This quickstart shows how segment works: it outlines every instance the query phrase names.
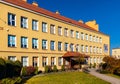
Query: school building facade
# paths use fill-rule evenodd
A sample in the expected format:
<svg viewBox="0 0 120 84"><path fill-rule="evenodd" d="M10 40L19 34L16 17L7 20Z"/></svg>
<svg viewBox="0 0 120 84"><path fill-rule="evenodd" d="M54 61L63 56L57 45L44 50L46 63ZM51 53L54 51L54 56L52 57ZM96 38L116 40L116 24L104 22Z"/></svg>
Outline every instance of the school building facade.
<svg viewBox="0 0 120 84"><path fill-rule="evenodd" d="M65 53L69 51L74 52L79 52L90 56L87 61L88 61L88 65L90 63L97 63L97 64L101 63L103 58L108 55L110 54L110 38L109 36L104 34L99 31L99 27L95 20L94 21L90 21L85 23L81 21L76 21L66 17L62 16L58 11L55 13L49 11L39 7L37 3L35 1L31 4L27 3L27 0L0 0L0 45L0 57L14 61L16 60L20 60L22 62L23 66L38 66L40 70L44 70L44 66L49 65L54 66L52 65L56 65L59 70L63 64L63 57L62 57ZM68 64L66 61L66 65Z"/></svg>

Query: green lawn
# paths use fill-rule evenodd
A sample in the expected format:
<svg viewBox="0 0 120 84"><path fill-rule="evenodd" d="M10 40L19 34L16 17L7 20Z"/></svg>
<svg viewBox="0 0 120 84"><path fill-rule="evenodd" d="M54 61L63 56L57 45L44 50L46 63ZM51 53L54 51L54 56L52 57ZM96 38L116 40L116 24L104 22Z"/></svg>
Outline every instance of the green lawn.
<svg viewBox="0 0 120 84"><path fill-rule="evenodd" d="M64 72L60 73L48 74L44 76L35 77L31 78L28 80L27 79L27 84L111 84L109 83L104 81L89 74L81 72Z"/></svg>

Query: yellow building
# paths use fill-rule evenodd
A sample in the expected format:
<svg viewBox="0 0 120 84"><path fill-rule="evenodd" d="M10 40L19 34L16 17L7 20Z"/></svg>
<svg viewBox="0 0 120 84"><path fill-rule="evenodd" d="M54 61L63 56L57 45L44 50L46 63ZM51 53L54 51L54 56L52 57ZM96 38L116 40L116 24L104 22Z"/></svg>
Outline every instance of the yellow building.
<svg viewBox="0 0 120 84"><path fill-rule="evenodd" d="M101 63L103 58L105 55L109 55L110 51L110 40L109 36L104 34L99 31L98 25L94 19L94 21L90 21L85 23L81 21L76 21L66 17L62 16L58 11L55 13L49 11L39 7L37 3L33 2L32 4L27 3L27 0L0 0L0 45L0 56L5 59L9 59L14 61L16 60L20 60L23 64L23 66L38 66L40 70L44 70L44 66L47 65L57 65L57 68L60 69L62 64L63 64L63 60L62 56L68 51L79 52L90 56L89 60L88 58L88 63L97 63L97 64ZM67 61L66 64L67 66Z"/></svg>
<svg viewBox="0 0 120 84"><path fill-rule="evenodd" d="M112 51L112 56L118 59L120 59L120 48L113 48Z"/></svg>

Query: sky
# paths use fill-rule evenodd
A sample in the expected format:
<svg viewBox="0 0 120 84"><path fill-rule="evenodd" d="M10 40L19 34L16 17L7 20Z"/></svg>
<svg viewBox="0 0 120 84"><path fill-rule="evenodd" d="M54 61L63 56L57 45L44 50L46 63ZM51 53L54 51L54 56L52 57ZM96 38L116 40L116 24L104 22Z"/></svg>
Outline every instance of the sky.
<svg viewBox="0 0 120 84"><path fill-rule="evenodd" d="M31 2L36 1L39 5L39 7L46 9L50 11L55 12L58 10L62 16L64 16L78 21L79 20L83 20L85 22L92 20L96 20L97 24L99 24L99 30L104 33L110 36L110 45L111 49L114 48L120 47L120 36L119 38L120 30L120 0L28 0L28 3L33 3Z"/></svg>

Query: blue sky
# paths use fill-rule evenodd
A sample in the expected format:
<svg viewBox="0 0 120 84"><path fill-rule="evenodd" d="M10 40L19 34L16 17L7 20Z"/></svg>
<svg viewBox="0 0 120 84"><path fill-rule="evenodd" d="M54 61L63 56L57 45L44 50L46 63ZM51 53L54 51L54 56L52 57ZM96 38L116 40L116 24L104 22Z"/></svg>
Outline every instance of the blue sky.
<svg viewBox="0 0 120 84"><path fill-rule="evenodd" d="M120 30L120 0L34 0L35 1L39 4L39 7L44 8L50 11L55 12L57 9L60 13L60 14L67 17L78 21L79 20L83 20L85 22L91 20L96 20L99 25L99 27L100 31L104 33L109 35L111 40L110 41L111 45L111 49L113 48L120 47L120 36L119 38ZM29 3L32 3L33 0L32 0L28 0Z"/></svg>

